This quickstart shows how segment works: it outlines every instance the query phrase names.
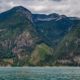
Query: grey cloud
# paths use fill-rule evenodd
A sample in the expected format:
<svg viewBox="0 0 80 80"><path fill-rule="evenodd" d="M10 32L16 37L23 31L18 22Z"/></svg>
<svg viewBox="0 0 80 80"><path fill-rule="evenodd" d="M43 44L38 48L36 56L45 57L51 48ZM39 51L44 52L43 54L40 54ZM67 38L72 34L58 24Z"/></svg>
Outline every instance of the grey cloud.
<svg viewBox="0 0 80 80"><path fill-rule="evenodd" d="M51 0L54 1L63 1L61 0Z"/></svg>
<svg viewBox="0 0 80 80"><path fill-rule="evenodd" d="M25 7L31 11L33 13L46 13L44 14L55 13L64 14L70 16L76 16L80 17L80 11L79 6L80 8L80 4L79 0L0 0L0 12L2 12L7 10L15 6L19 6L20 5Z"/></svg>

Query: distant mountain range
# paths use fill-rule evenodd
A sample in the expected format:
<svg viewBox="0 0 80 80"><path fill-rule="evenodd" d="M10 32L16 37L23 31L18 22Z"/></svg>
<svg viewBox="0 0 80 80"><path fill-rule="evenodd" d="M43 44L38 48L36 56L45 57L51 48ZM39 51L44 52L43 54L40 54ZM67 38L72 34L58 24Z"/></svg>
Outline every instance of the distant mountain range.
<svg viewBox="0 0 80 80"><path fill-rule="evenodd" d="M42 14L33 14L27 9L21 6L17 6L7 11L0 14L0 66L67 66L79 66L80 64L80 18L74 17L68 17L64 15L61 15L54 13L48 15Z"/></svg>

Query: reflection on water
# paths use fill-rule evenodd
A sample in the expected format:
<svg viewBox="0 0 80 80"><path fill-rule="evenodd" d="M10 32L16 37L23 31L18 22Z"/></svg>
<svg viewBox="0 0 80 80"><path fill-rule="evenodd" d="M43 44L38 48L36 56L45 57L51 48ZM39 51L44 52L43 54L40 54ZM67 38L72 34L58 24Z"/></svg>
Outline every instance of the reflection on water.
<svg viewBox="0 0 80 80"><path fill-rule="evenodd" d="M80 80L80 68L78 67L21 67L23 68L19 67L21 68L17 67L15 68L11 68L7 67L9 68L0 68L0 80Z"/></svg>

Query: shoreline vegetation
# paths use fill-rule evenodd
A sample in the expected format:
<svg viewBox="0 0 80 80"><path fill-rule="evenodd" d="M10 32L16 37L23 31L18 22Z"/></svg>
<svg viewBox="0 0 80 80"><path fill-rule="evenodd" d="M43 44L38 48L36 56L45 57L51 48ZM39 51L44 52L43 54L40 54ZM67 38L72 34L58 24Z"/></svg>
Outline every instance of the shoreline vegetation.
<svg viewBox="0 0 80 80"><path fill-rule="evenodd" d="M6 59L1 62L0 60L0 67L79 67L79 65L75 65L71 64L73 65L69 64L63 64L65 63L61 64L59 63L55 64L57 63L53 64L49 64L45 65L47 64L41 65L27 65L29 64L25 65L14 65L13 61L11 60L13 59L8 59L6 60Z"/></svg>

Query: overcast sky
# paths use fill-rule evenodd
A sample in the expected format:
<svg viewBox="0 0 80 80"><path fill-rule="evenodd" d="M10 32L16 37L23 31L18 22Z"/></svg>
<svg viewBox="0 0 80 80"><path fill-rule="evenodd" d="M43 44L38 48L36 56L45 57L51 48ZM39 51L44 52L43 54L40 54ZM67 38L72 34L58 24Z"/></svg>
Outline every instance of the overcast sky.
<svg viewBox="0 0 80 80"><path fill-rule="evenodd" d="M23 6L30 10L32 13L46 13L44 14L55 13L64 14L70 16L75 16L80 17L80 0L0 0L0 12L2 12L10 9L11 8L15 6Z"/></svg>

